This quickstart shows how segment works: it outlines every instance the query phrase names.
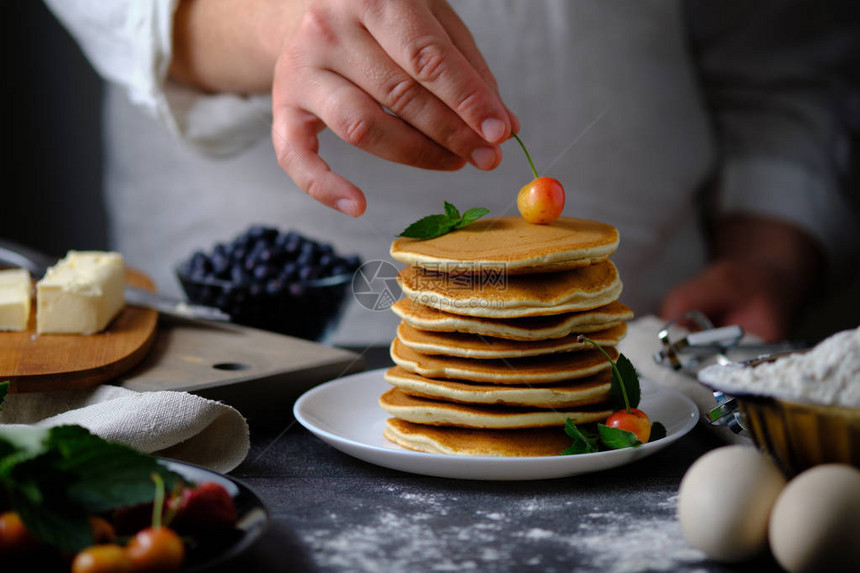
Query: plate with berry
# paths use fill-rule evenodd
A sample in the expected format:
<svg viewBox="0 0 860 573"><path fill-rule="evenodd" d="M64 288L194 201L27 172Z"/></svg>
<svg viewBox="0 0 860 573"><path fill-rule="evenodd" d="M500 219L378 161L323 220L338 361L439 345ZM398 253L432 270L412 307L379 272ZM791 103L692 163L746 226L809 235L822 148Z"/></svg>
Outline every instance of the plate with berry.
<svg viewBox="0 0 860 573"><path fill-rule="evenodd" d="M261 500L252 490L238 480L195 465L153 456L119 443L108 441L75 424L45 428L30 426L0 428L0 465L9 470L0 477L0 556L5 570L72 571L76 573L93 573L97 571L179 571L185 573L210 569L244 552L263 535L269 524L269 512Z"/></svg>

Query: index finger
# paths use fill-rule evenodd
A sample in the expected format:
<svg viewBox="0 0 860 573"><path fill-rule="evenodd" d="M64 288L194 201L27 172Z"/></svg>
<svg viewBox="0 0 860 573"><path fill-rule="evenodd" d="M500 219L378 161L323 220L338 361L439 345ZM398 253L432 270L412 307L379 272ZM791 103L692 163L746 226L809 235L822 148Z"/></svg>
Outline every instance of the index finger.
<svg viewBox="0 0 860 573"><path fill-rule="evenodd" d="M455 45L448 33L436 17L422 4L394 2L385 2L364 13L363 22L368 31L396 63L450 108L477 133L490 143L498 143L505 140L512 130L509 114L494 87L486 82L481 74Z"/></svg>

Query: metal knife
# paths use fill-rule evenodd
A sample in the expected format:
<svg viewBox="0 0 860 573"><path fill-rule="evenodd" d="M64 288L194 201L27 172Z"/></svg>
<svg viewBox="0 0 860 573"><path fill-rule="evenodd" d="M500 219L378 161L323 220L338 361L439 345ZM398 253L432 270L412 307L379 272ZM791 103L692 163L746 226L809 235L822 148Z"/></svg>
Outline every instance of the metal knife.
<svg viewBox="0 0 860 573"><path fill-rule="evenodd" d="M227 322L231 319L228 314L215 307L189 303L183 300L163 295L133 286L125 286L125 300L128 305L154 309L163 314L188 319L198 319ZM0 238L0 262L14 266L27 269L36 278L42 277L50 266L56 262L54 258L36 250L6 239Z"/></svg>

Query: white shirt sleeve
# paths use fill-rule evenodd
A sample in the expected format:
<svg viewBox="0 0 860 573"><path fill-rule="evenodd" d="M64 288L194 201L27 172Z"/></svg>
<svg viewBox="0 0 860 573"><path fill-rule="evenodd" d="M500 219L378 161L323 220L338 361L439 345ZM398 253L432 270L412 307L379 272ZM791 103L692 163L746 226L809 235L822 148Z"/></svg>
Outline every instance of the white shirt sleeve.
<svg viewBox="0 0 860 573"><path fill-rule="evenodd" d="M108 2L88 0L45 0L46 4L76 40L93 67L105 80L122 86L133 103L143 108L176 136L204 152L219 155L234 153L267 136L271 127L271 96L243 96L232 94L206 94L168 80L168 70L172 55L172 34L174 13L179 0L112 0Z"/></svg>
<svg viewBox="0 0 860 573"><path fill-rule="evenodd" d="M782 219L803 229L820 244L832 270L844 267L856 255L860 239L846 184L851 165L851 132L860 120L849 102L858 95L848 80L850 67L860 47L855 29L826 8L835 6L792 0L775 0L764 3L719 3L706 0L694 0L688 3L693 45L702 75L702 84L714 116L721 154L717 172L716 207L718 213L743 213Z"/></svg>

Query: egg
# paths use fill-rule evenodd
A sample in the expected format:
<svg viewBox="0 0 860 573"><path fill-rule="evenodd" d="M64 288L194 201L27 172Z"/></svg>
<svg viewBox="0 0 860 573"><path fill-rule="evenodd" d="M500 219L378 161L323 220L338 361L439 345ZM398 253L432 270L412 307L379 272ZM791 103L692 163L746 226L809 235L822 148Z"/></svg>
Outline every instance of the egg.
<svg viewBox="0 0 860 573"><path fill-rule="evenodd" d="M857 571L860 563L860 470L848 465L834 464L816 466L801 473L790 482L776 500L770 517L769 536L772 553L779 564L790 573L825 572L831 573Z"/></svg>
<svg viewBox="0 0 860 573"><path fill-rule="evenodd" d="M738 445L718 448L707 453L694 462L685 474L680 484L677 512L683 534L689 543L714 560L730 563L740 562L765 552L768 544L768 523L772 507L786 483L784 476L770 459L753 447Z"/></svg>

